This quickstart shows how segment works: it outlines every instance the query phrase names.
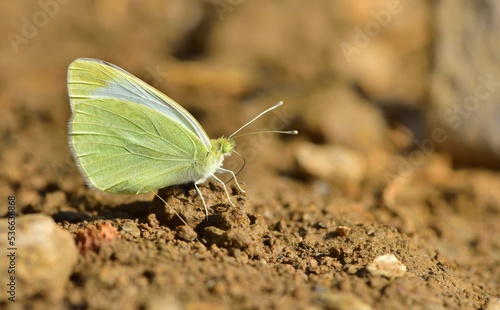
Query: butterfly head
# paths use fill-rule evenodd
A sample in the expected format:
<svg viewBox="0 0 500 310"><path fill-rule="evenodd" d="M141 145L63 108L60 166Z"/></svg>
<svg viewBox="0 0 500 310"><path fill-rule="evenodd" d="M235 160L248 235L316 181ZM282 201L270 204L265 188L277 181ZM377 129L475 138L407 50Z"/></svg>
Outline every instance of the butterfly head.
<svg viewBox="0 0 500 310"><path fill-rule="evenodd" d="M235 139L222 137L218 139L211 140L212 146L212 150L222 155L223 157L228 156L234 151L236 144L234 140Z"/></svg>

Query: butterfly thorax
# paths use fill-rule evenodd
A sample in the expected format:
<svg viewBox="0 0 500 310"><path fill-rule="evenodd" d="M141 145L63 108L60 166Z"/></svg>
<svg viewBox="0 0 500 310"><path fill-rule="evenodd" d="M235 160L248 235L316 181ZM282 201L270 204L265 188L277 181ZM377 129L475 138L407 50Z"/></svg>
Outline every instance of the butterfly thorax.
<svg viewBox="0 0 500 310"><path fill-rule="evenodd" d="M217 168L221 167L224 159L224 157L228 156L234 151L235 147L235 143L234 139L221 137L222 138L214 139L210 140L211 144L211 148L208 152L205 158L197 164L195 170L198 175L200 180L205 180L216 172Z"/></svg>

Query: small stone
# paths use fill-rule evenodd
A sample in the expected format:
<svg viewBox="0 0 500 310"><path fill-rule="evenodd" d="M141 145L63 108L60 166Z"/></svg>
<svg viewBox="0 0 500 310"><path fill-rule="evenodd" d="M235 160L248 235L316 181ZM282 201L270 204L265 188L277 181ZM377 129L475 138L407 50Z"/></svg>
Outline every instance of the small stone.
<svg viewBox="0 0 500 310"><path fill-rule="evenodd" d="M309 260L309 267L314 269L315 268L319 267L318 266L318 261L316 259L312 258L310 259Z"/></svg>
<svg viewBox="0 0 500 310"><path fill-rule="evenodd" d="M209 226L204 229L205 234L209 239L211 243L216 244L223 247L227 240L227 236L225 231L221 229L214 226Z"/></svg>
<svg viewBox="0 0 500 310"><path fill-rule="evenodd" d="M241 249L245 249L249 247L252 243L253 242L251 234L246 230L237 228L233 228L226 231L225 235L227 238L227 243L232 247L240 248Z"/></svg>
<svg viewBox="0 0 500 310"><path fill-rule="evenodd" d="M355 275L358 271L359 270L358 266L354 265L350 265L346 268L345 269L346 273L351 275Z"/></svg>
<svg viewBox="0 0 500 310"><path fill-rule="evenodd" d="M406 266L399 261L393 254L388 254L379 256L370 263L366 267L368 271L371 275L376 276L380 275L390 279L393 278L401 277L405 275L407 271Z"/></svg>
<svg viewBox="0 0 500 310"><path fill-rule="evenodd" d="M489 300L486 306L485 310L500 310L500 298L493 298Z"/></svg>
<svg viewBox="0 0 500 310"><path fill-rule="evenodd" d="M350 234L351 228L350 228L346 226L338 226L336 230L335 229L335 233L337 236L344 237Z"/></svg>
<svg viewBox="0 0 500 310"><path fill-rule="evenodd" d="M222 237L225 233L225 231L221 229L214 226L208 226L210 227L206 227L204 231L212 238L218 238Z"/></svg>
<svg viewBox="0 0 500 310"><path fill-rule="evenodd" d="M182 240L187 241L192 241L196 239L197 237L197 233L190 227L186 225L181 225L176 228L176 237Z"/></svg>
<svg viewBox="0 0 500 310"><path fill-rule="evenodd" d="M127 233L136 238L140 238L141 236L141 232L136 223L130 222L126 222L121 226L121 230L126 233Z"/></svg>
<svg viewBox="0 0 500 310"><path fill-rule="evenodd" d="M78 252L71 234L57 226L51 217L39 214L31 214L16 218L15 227L16 238L14 244L7 244L7 234L10 230L8 224L7 219L0 219L0 248L5 249L12 247L17 249L10 251L16 256L15 265L16 300L27 300L35 296L54 302L61 301L64 294L64 289L74 266L77 262ZM2 258L0 269L0 278L9 279L11 275L8 271L7 260ZM0 298L5 301L9 296L7 290L1 289Z"/></svg>

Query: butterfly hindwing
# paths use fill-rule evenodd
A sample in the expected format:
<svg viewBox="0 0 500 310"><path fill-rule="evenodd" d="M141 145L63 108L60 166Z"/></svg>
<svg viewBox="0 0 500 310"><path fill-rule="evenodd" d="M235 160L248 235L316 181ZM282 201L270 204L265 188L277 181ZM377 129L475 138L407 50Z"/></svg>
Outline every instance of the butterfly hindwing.
<svg viewBox="0 0 500 310"><path fill-rule="evenodd" d="M200 139L176 120L146 106L125 100L124 99L88 99L74 103L72 107L73 116L70 122L70 145L78 162L80 168L90 184L103 191L118 193L141 193L175 184L180 184L193 181L190 170L195 162L205 156L208 150Z"/></svg>

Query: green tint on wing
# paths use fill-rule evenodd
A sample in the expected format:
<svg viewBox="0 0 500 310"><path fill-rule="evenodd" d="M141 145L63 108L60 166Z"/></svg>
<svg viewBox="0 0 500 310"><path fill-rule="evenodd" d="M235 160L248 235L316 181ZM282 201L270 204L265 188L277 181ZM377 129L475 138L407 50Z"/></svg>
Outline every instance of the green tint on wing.
<svg viewBox="0 0 500 310"><path fill-rule="evenodd" d="M175 101L141 80L122 69L112 64L100 60L87 58L81 58L72 62L68 69L68 90L72 106L91 99L120 99L146 106L152 109L160 112L182 125L187 129L193 132L205 145L209 149L211 141L201 126L193 116Z"/></svg>
<svg viewBox="0 0 500 310"><path fill-rule="evenodd" d="M197 136L178 122L159 112L146 106L120 99L88 99L84 101L73 102L72 107L73 114L70 123L70 145L78 162L80 168L90 184L103 191L118 193L142 193L175 184L180 184L194 181L189 172L194 163L206 156L208 150Z"/></svg>

